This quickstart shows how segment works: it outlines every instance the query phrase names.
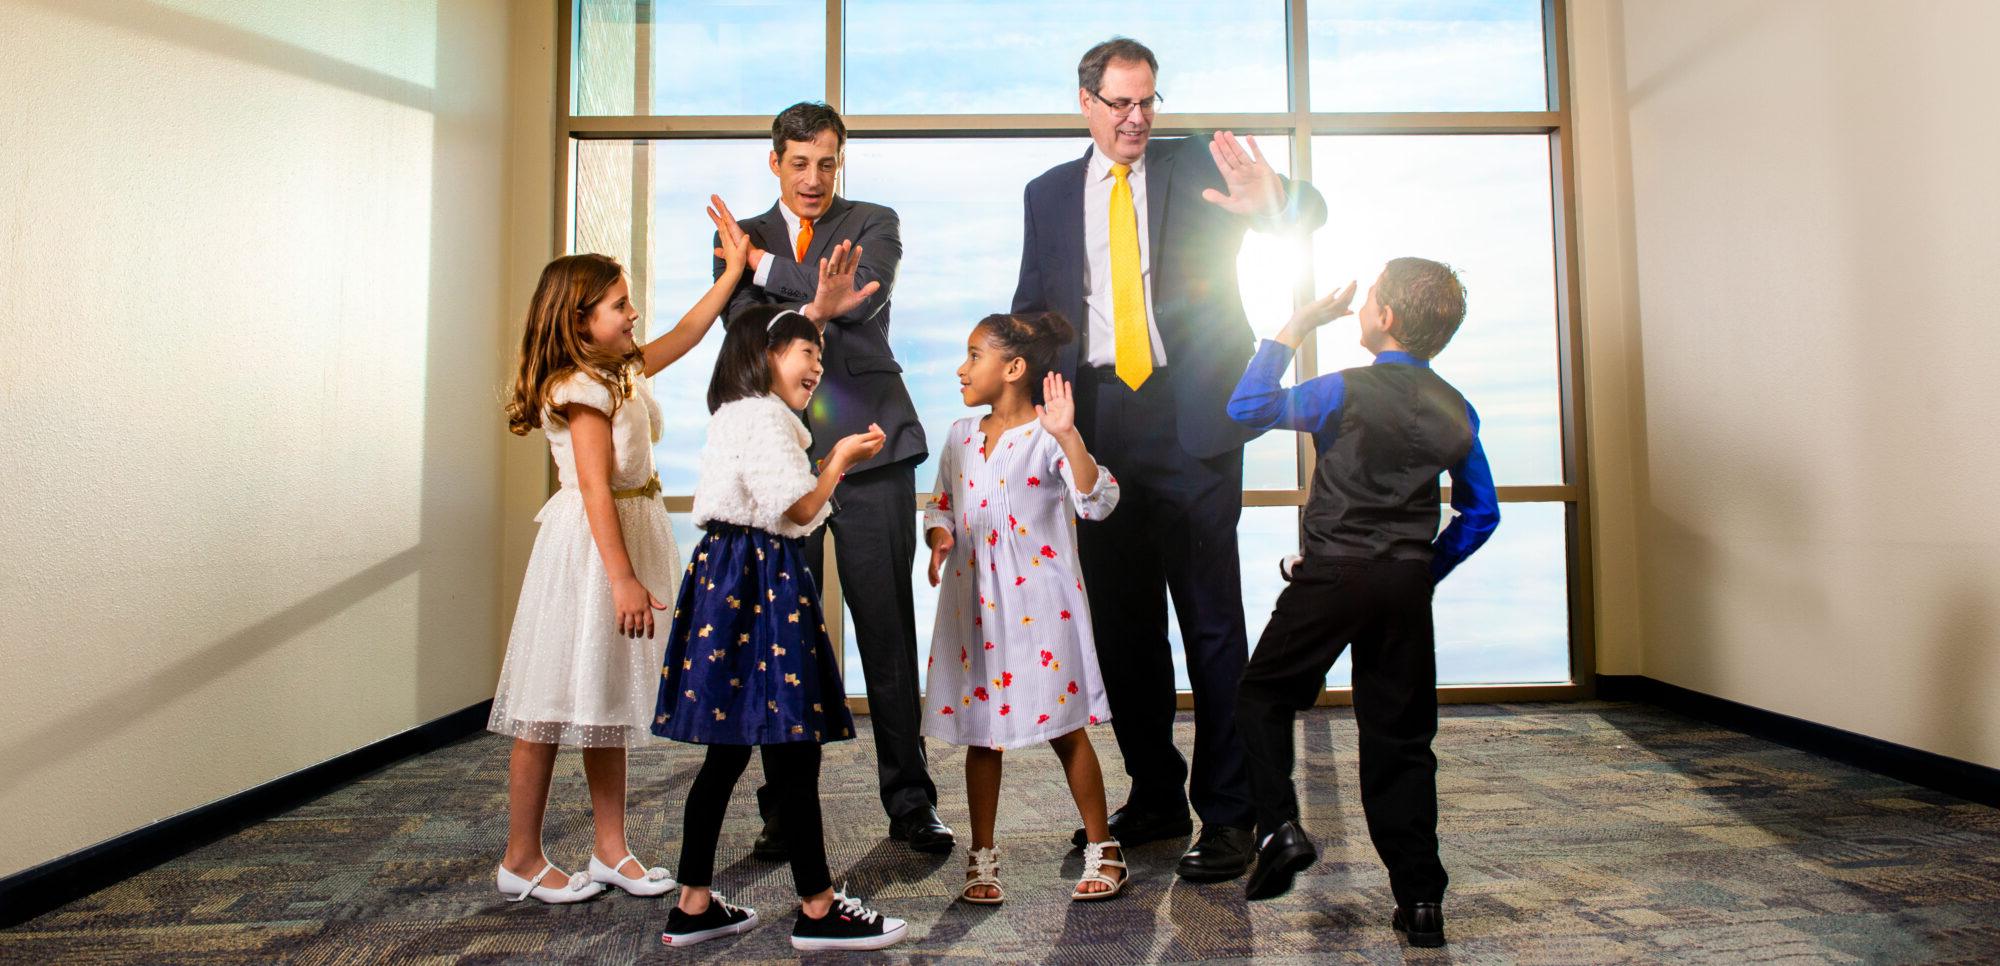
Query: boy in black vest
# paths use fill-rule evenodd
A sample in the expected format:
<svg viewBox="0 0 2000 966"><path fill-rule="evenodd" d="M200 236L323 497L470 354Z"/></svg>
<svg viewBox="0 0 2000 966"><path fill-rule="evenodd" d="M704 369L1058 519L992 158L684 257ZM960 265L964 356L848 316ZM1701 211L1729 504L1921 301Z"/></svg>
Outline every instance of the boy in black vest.
<svg viewBox="0 0 2000 966"><path fill-rule="evenodd" d="M1498 524L1497 500L1472 406L1429 367L1429 360L1449 342L1465 316L1464 290L1449 266L1423 259L1401 258L1388 262L1359 313L1360 343L1376 355L1374 364L1318 377L1286 390L1279 383L1299 342L1313 328L1348 314L1355 284L1300 309L1275 340L1263 342L1228 404L1233 419L1260 430L1283 428L1312 434L1319 458L1303 518L1304 547L1240 683L1237 722L1249 758L1260 845L1247 896L1253 900L1281 896L1318 853L1298 823L1299 807L1292 783L1294 714L1313 705L1338 654L1352 644L1354 705L1359 736L1361 796L1371 838L1388 870L1397 906L1391 921L1416 946L1444 945L1442 899L1448 878L1438 856L1434 739L1437 727L1436 675L1431 604L1434 585L1482 544ZM1439 534L1440 478L1449 472L1456 518Z"/></svg>

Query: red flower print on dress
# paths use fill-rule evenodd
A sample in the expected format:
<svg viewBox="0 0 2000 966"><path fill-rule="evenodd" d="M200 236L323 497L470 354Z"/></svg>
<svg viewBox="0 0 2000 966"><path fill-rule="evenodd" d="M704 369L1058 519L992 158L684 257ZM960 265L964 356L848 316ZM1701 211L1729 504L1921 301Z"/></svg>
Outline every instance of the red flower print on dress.
<svg viewBox="0 0 2000 966"><path fill-rule="evenodd" d="M951 507L951 500L948 493L940 493L937 499L937 508L942 511L949 511Z"/></svg>
<svg viewBox="0 0 2000 966"><path fill-rule="evenodd" d="M1010 529L1017 528L1019 525L1017 519L1011 513L1008 517Z"/></svg>
<svg viewBox="0 0 2000 966"><path fill-rule="evenodd" d="M1039 552L1041 556L1050 559L1054 559L1057 555L1050 545L1043 545Z"/></svg>
<svg viewBox="0 0 2000 966"><path fill-rule="evenodd" d="M1011 672L1003 671L1002 678L1002 687L1011 686L1012 676Z"/></svg>
<svg viewBox="0 0 2000 966"><path fill-rule="evenodd" d="M1042 666L1048 667L1054 659L1052 652L1047 650L1040 650L1040 658Z"/></svg>
<svg viewBox="0 0 2000 966"><path fill-rule="evenodd" d="M968 649L962 645L961 650L961 661L964 662L968 657Z"/></svg>
<svg viewBox="0 0 2000 966"><path fill-rule="evenodd" d="M1010 714L1012 705L1003 703L1000 707L998 713L1003 716Z"/></svg>
<svg viewBox="0 0 2000 966"><path fill-rule="evenodd" d="M991 641L986 641L984 644L984 650L994 650L996 647L995 643Z"/></svg>
<svg viewBox="0 0 2000 966"><path fill-rule="evenodd" d="M988 505L988 500L982 499L980 502L980 508L986 508Z"/></svg>
<svg viewBox="0 0 2000 966"><path fill-rule="evenodd" d="M1041 714L1037 720L1037 724L1043 724L1050 720L1050 716L1046 714Z"/></svg>
<svg viewBox="0 0 2000 966"><path fill-rule="evenodd" d="M955 713L955 709L950 706L945 706L940 708L940 714L945 715L951 715Z"/></svg>
<svg viewBox="0 0 2000 966"><path fill-rule="evenodd" d="M1078 684L1073 680L1068 682L1066 689L1069 694L1074 695L1079 693Z"/></svg>
<svg viewBox="0 0 2000 966"><path fill-rule="evenodd" d="M1090 725L1095 725L1099 723L1099 717L1093 714L1094 715L1090 715L1088 720Z"/></svg>
<svg viewBox="0 0 2000 966"><path fill-rule="evenodd" d="M1017 576L1015 580L1015 586L1020 586L1025 583L1026 577L1024 576Z"/></svg>
<svg viewBox="0 0 2000 966"><path fill-rule="evenodd" d="M1066 459L1060 458L1056 461L1055 468L1060 472L1064 466Z"/></svg>
<svg viewBox="0 0 2000 966"><path fill-rule="evenodd" d="M1064 610L1060 612L1060 618L1063 620L1071 620L1072 616L1070 611Z"/></svg>
<svg viewBox="0 0 2000 966"><path fill-rule="evenodd" d="M990 546L997 544L997 529L990 530L987 542Z"/></svg>
<svg viewBox="0 0 2000 966"><path fill-rule="evenodd" d="M1027 485L1031 487L1039 487L1041 484L1040 478L1031 475L1027 480Z"/></svg>
<svg viewBox="0 0 2000 966"><path fill-rule="evenodd" d="M982 702L989 700L989 694L985 687L981 686L975 688L972 695Z"/></svg>

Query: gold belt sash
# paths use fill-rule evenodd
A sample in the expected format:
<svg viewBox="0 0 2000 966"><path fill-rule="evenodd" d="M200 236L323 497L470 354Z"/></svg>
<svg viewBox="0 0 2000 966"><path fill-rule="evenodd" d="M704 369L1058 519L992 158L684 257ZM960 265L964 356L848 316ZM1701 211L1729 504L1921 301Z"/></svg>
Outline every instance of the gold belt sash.
<svg viewBox="0 0 2000 966"><path fill-rule="evenodd" d="M654 498L659 496L662 489L656 472L643 486L636 488L614 490L612 494L615 500L620 500L638 498Z"/></svg>

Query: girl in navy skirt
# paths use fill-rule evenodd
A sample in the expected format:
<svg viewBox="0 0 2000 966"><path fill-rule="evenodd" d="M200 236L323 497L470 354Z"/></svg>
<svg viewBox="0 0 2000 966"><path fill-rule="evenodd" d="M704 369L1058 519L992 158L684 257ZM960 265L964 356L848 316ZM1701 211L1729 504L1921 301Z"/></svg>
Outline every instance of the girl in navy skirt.
<svg viewBox="0 0 2000 966"><path fill-rule="evenodd" d="M880 949L901 939L906 926L831 888L823 838L818 786L821 743L853 738L854 728L814 580L803 553L803 538L824 522L834 490L845 470L879 453L885 439L879 427L840 440L816 476L805 453L810 437L795 411L804 410L822 373L820 328L804 314L773 306L753 306L730 319L708 395L711 418L694 500L693 517L707 532L694 548L678 598L652 730L662 737L709 746L707 756L688 793L681 865L682 892L661 939L675 947L745 931L758 923L754 910L729 904L710 889L717 840L730 796L756 745L783 816L790 863L801 904L791 936L794 947L804 949ZM820 293L855 293L851 277L855 251L838 250L822 272ZM820 319L841 314L829 304L807 306Z"/></svg>

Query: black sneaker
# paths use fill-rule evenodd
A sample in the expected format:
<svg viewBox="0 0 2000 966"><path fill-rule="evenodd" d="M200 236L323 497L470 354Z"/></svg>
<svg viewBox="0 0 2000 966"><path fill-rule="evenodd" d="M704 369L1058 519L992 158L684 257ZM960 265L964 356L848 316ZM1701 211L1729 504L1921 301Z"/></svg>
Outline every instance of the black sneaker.
<svg viewBox="0 0 2000 966"><path fill-rule="evenodd" d="M802 951L833 950L874 950L884 948L901 941L908 927L903 920L882 916L877 911L867 907L860 898L847 896L843 891L835 891L833 905L825 916L817 919L809 918L801 908L797 915L791 938L792 947Z"/></svg>
<svg viewBox="0 0 2000 966"><path fill-rule="evenodd" d="M707 940L746 932L759 924L755 909L734 906L726 901L720 893L711 892L709 907L700 914L687 914L676 905L670 912L667 927L661 935L662 944L674 947L690 946Z"/></svg>

